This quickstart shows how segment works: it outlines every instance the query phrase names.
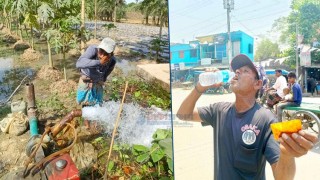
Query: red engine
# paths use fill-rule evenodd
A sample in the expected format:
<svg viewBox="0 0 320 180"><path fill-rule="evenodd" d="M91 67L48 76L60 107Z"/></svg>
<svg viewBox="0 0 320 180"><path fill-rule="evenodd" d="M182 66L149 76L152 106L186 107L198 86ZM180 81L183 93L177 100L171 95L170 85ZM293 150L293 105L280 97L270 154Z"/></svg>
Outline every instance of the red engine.
<svg viewBox="0 0 320 180"><path fill-rule="evenodd" d="M48 180L80 180L80 177L79 172L76 166L72 160L69 154L65 153L67 154L65 154L54 159L46 166L46 174L48 178Z"/></svg>

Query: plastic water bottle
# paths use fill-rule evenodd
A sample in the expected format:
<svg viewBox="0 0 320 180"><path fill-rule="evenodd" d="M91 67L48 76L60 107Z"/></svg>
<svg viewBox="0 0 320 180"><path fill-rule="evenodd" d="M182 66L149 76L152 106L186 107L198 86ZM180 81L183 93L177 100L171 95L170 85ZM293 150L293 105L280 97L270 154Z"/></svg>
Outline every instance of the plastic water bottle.
<svg viewBox="0 0 320 180"><path fill-rule="evenodd" d="M209 86L218 83L222 82L225 83L229 82L235 75L235 73L228 70L219 70L221 71L213 72L205 72L200 74L199 77L199 82L201 85L202 86Z"/></svg>

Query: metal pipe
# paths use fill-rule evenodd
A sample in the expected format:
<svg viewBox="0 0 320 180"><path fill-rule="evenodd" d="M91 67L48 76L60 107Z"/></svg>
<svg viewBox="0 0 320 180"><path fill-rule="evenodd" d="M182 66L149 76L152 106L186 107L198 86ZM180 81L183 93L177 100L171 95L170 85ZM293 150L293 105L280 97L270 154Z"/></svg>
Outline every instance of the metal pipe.
<svg viewBox="0 0 320 180"><path fill-rule="evenodd" d="M27 95L28 109L31 108L36 108L35 101L35 96L34 87L33 83L28 83L26 84L27 90Z"/></svg>
<svg viewBox="0 0 320 180"><path fill-rule="evenodd" d="M35 98L34 85L32 83L28 83L26 84L27 94L27 110L29 121L30 133L31 137L38 134L38 127L37 125L38 121L36 117L36 113L37 109L36 107Z"/></svg>
<svg viewBox="0 0 320 180"><path fill-rule="evenodd" d="M66 125L68 123L76 117L81 117L82 115L82 110L78 109L74 109L76 110L73 110L68 114L57 124L54 127L50 128L53 130L51 130L52 134L52 137L55 137Z"/></svg>
<svg viewBox="0 0 320 180"><path fill-rule="evenodd" d="M36 114L37 110L35 98L35 94L34 87L33 83L28 83L26 84L27 104L27 112L29 121L30 135L31 137L28 142L26 148L26 152L29 157L30 155L29 163L32 158L37 162L44 158L45 156L44 152L41 146L41 143L39 143L39 147L37 147L37 151L32 156L33 149L37 144L38 140L41 136L39 135L38 128L38 122ZM41 179L47 179L44 173L42 171L41 174ZM27 170L28 165L27 164L25 170ZM24 171L24 177L26 174L25 173Z"/></svg>

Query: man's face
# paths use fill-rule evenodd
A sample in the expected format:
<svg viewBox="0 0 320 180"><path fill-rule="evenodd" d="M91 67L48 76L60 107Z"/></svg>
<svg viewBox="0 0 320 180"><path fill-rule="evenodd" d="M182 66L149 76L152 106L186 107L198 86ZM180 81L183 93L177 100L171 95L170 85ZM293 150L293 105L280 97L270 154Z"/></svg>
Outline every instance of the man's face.
<svg viewBox="0 0 320 180"><path fill-rule="evenodd" d="M103 64L108 62L111 57L111 53L108 53L102 49L99 48L98 51L98 57L100 60L100 61L105 62L101 64Z"/></svg>
<svg viewBox="0 0 320 180"><path fill-rule="evenodd" d="M296 79L292 77L288 77L288 81L290 84L295 83L295 81Z"/></svg>
<svg viewBox="0 0 320 180"><path fill-rule="evenodd" d="M235 71L235 76L231 81L231 86L230 86L233 92L237 94L237 93L242 94L247 94L250 92L256 92L261 87L262 83L262 81L261 80L257 80L256 74L257 73L248 66L243 66Z"/></svg>
<svg viewBox="0 0 320 180"><path fill-rule="evenodd" d="M277 71L275 71L275 75L276 77L280 77L281 75L281 73Z"/></svg>

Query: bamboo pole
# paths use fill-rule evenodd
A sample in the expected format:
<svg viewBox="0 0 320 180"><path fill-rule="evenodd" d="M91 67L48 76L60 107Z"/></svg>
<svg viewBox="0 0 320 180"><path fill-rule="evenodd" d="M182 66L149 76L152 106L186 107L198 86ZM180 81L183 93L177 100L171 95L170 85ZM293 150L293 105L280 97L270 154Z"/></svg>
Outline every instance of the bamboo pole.
<svg viewBox="0 0 320 180"><path fill-rule="evenodd" d="M115 124L114 131L113 129L112 137L110 145L109 152L108 156L105 170L104 179L107 180L108 178L108 167L111 155L114 142L114 138L116 133L119 122L120 117L122 110L124 101L126 94L128 83L128 81L126 81L125 89L123 94L122 101L120 105L120 107L117 117Z"/></svg>

